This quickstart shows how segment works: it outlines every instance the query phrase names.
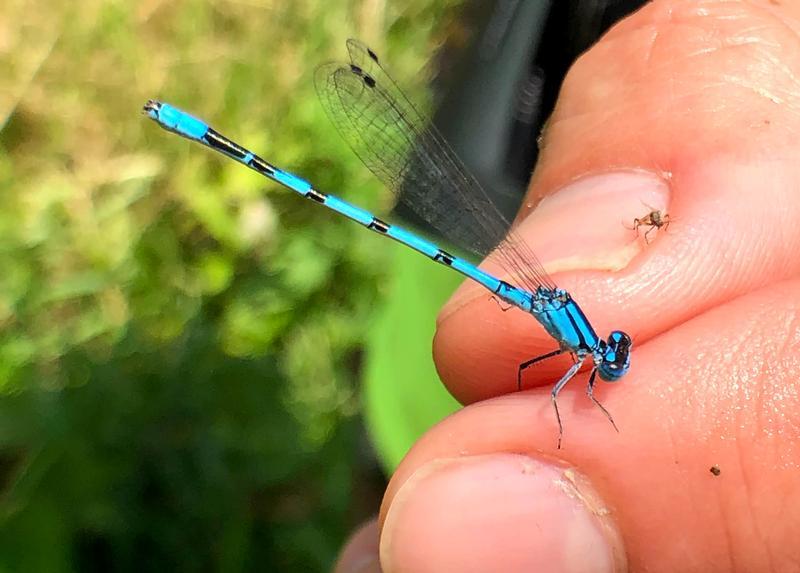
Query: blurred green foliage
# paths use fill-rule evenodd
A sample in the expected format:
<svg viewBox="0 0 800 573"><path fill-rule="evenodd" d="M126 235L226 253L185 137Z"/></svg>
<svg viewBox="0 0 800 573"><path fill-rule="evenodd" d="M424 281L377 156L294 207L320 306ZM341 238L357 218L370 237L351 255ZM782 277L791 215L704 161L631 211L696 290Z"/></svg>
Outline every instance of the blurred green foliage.
<svg viewBox="0 0 800 573"><path fill-rule="evenodd" d="M381 264L392 245L297 199L240 166L161 131L138 113L147 97L160 97L190 110L277 163L368 208L385 211L391 202L338 138L317 103L311 80L316 63L344 56L343 40L354 34L373 44L400 78L418 77L458 0L147 1L138 3L92 0L74 3L4 0L0 14L0 354L0 571L323 571L329 567L348 530L365 510L356 505L362 461L357 389L361 350L387 275Z"/></svg>
<svg viewBox="0 0 800 573"><path fill-rule="evenodd" d="M368 336L364 378L363 404L366 423L372 440L388 473L393 471L414 442L432 426L459 407L456 401L441 384L437 383L438 377L432 360L431 345L435 330L435 316L462 279L447 268L435 265L409 249L397 249L391 255L390 291Z"/></svg>

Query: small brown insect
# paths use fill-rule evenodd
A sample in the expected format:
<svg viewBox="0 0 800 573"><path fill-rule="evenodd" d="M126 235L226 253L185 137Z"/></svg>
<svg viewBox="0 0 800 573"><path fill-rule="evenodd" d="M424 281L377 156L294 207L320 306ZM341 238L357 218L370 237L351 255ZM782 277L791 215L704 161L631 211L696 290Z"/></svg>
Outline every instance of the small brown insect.
<svg viewBox="0 0 800 573"><path fill-rule="evenodd" d="M714 465L708 470L715 476L719 476L721 473L719 466L715 465Z"/></svg>
<svg viewBox="0 0 800 573"><path fill-rule="evenodd" d="M649 227L644 233L645 242L649 244L649 235L653 230L662 229L667 230L671 221L670 215L660 210L655 209L646 204L645 206L651 209L649 213L643 217L634 219L633 223L633 227L627 227L632 230L636 231L638 235L642 226Z"/></svg>

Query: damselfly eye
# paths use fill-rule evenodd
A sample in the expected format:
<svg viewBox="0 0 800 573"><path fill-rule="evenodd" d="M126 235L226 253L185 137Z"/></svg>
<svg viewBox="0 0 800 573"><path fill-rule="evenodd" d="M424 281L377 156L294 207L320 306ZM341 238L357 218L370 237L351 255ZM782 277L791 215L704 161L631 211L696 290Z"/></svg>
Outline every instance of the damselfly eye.
<svg viewBox="0 0 800 573"><path fill-rule="evenodd" d="M632 344L630 337L626 333L619 331L613 331L608 338L602 361L598 366L598 373L601 379L608 382L612 382L621 378L627 371L630 365L630 351Z"/></svg>

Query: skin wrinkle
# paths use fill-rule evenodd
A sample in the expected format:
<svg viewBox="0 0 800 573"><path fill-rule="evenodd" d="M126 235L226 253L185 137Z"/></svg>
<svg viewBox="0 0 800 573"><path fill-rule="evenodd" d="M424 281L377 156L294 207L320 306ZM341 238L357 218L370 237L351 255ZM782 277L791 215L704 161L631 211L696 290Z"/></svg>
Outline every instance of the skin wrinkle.
<svg viewBox="0 0 800 573"><path fill-rule="evenodd" d="M743 33L755 34L754 40L758 40L758 45L773 49L767 49L763 52L773 66L781 69L791 80L796 86L800 86L800 83L790 67L784 63L784 59L775 55L775 51L780 51L784 47L779 43L770 43L767 40L771 26L767 24L759 26L754 25L749 29L743 30ZM767 7L751 2L747 3L756 10L764 13L772 25L776 24L781 28L788 32L795 45L800 44L800 35L797 30L786 22L785 13L777 14L775 10L764 9ZM743 19L747 18L748 14L742 14ZM767 33L763 34L757 33L762 31Z"/></svg>
<svg viewBox="0 0 800 573"><path fill-rule="evenodd" d="M634 113L638 106L645 108L651 105L650 101L626 102L625 98L619 98L619 104L606 106L606 114L600 116L594 109L557 117L550 128L563 122L572 121L582 121L581 130L590 133L605 129L610 117L621 112ZM763 97L772 104L786 102L782 101L777 102L761 89L757 89L743 82L725 81L710 83L698 87L697 90L676 95L674 87L675 78L668 78L670 98L670 104L678 104L685 100L691 100L705 94L715 88L723 89L732 85L738 85L750 92L755 93ZM726 110L732 110L732 103L738 102L724 101L720 102L716 97L704 97L703 100L709 107L704 108L707 113L720 113ZM659 110L660 116L673 118L677 115L687 116L696 113L697 109L676 110L674 105L665 105ZM546 148L547 140L546 133L541 149ZM588 126L584 120L591 120L592 124ZM793 106L790 111L796 111L800 108ZM791 124L787 124L783 127L791 129ZM791 94L795 97L800 94ZM648 125L641 128L647 129ZM635 89L634 85L631 89Z"/></svg>
<svg viewBox="0 0 800 573"><path fill-rule="evenodd" d="M769 60L772 67L781 69L795 87L795 90L787 90L797 99L800 92L800 81L789 66L785 65L782 59L774 54L772 51L765 51L765 55Z"/></svg>
<svg viewBox="0 0 800 573"><path fill-rule="evenodd" d="M730 267L737 264L737 261L749 261L748 253L750 246L749 242L745 239L745 235L741 233L737 233L732 240L726 241L724 247L719 250L729 263L726 266ZM733 286L736 290L752 290L752 285L759 280L755 274L750 281L745 279L745 272L739 272L735 278L728 279L733 283ZM740 271L750 265L739 266ZM722 267L719 267L718 271L722 272ZM747 285L751 286L747 289Z"/></svg>
<svg viewBox="0 0 800 573"><path fill-rule="evenodd" d="M741 519L741 515L739 515L735 508L724 503L720 505L723 510L723 529L726 542L729 548L727 554L729 557L730 571L737 571L736 558L738 554L736 550L741 544L737 541L734 529L730 525L735 523L730 514L733 513L736 519ZM738 483L744 484L746 493L745 496L748 500L752 499L752 494L748 484L746 473L743 468L742 462L744 458L741 448L742 446L737 439L734 445L736 450L737 460L735 466L738 470ZM752 518L753 513L751 504L747 503ZM729 512L724 510L729 508Z"/></svg>
<svg viewBox="0 0 800 573"><path fill-rule="evenodd" d="M772 77L774 70L780 70L790 81L777 83L777 88L786 93L786 99L782 101L777 95L770 97L775 103L785 103L797 101L800 94L800 82L797 77L790 68L783 63L781 59L775 56L771 50L759 50L760 61L761 60L766 60L771 64L767 68L770 72L769 76ZM763 95L769 91L759 85L747 86L747 82L742 81L754 74L747 74L749 75L739 77L740 82L737 85L743 85L755 90L759 95ZM751 42L748 46L751 45L763 46L767 44ZM739 47L745 44L736 44L726 47ZM753 59L757 63L759 59ZM731 76L732 79L737 76ZM788 86L783 84L788 83Z"/></svg>
<svg viewBox="0 0 800 573"><path fill-rule="evenodd" d="M742 29L739 33L734 35L727 39L727 42L732 45L755 43L766 46L773 49L780 49L781 45L777 42L771 42L766 39L769 37L770 26L763 23L758 23Z"/></svg>
<svg viewBox="0 0 800 573"><path fill-rule="evenodd" d="M744 37L734 36L722 38L720 46L711 46L700 48L694 52L690 52L686 55L690 57L714 53L718 50L724 48L753 47L751 46L760 47L764 46L776 50L780 50L780 44L768 42L766 39L757 34L755 35L748 35ZM768 26L762 26L757 29L768 31Z"/></svg>
<svg viewBox="0 0 800 573"><path fill-rule="evenodd" d="M684 3L690 6L694 4L701 5L708 5L731 6L737 9L739 13L743 12L741 6L746 5L755 11L764 13L769 16L774 17L783 17L787 15L785 10L779 5L775 4L772 0L767 0L769 4L763 0L702 0L698 2L695 0L683 0Z"/></svg>
<svg viewBox="0 0 800 573"><path fill-rule="evenodd" d="M766 99L772 103L785 107L791 111L797 112L796 110L788 105L788 101L780 98L759 85L752 85L743 79L745 78L734 76L723 76L730 85L741 87L753 92L757 95Z"/></svg>
<svg viewBox="0 0 800 573"><path fill-rule="evenodd" d="M735 412L736 420L741 420L734 423L734 427L743 431L752 426L747 420L748 414L756 416L755 427L768 427L773 424L764 419L776 422L787 417L778 412L775 420L767 413L772 408L766 403L770 401L770 370L759 368L771 364L771 357L782 355L773 344L770 348L753 347L743 333L750 330L745 326L734 340L727 340L725 346L727 350L723 363L738 359L745 364L752 364L754 359L761 363L753 369L758 375L754 378L750 376L750 372L741 372L745 380L733 387L745 398L737 401L747 403L757 402L754 408L739 409ZM749 535L751 540L756 539L762 547L764 556L770 565L770 570L775 570L776 557L773 553L768 534L770 528L764 529L757 519L759 513L754 505L757 497L753 492L759 488L744 472L741 477L741 481L745 487L745 494L744 498L747 502L747 509L750 513L753 535ZM739 460L736 466L746 468L745 462L750 458L741 450L753 437L748 434L740 434L733 439ZM784 342L790 341L797 324L797 313L793 308L787 321L782 321ZM737 546L729 528L725 527L726 541L731 548ZM754 400L749 399L749 390L754 388L763 390L755 393ZM670 433L671 443L674 452L676 448L674 437ZM708 361L703 361L704 367L708 369ZM764 350L770 350L769 355L765 354ZM723 519L722 524L729 523ZM753 322L758 323L757 317Z"/></svg>
<svg viewBox="0 0 800 573"><path fill-rule="evenodd" d="M781 426L791 421L791 416L781 407L781 400L774 400L776 391L779 391L783 370L775 371L772 367L779 356L793 354L791 347L793 318L797 316L795 310L789 310L790 323L787 328L774 328L775 340L781 342L765 347L759 347L755 349L747 345L739 345L751 350L751 354L759 359L757 374L751 385L755 388L760 390L755 398L756 403L757 427L766 428ZM779 353L785 349L786 354ZM753 361L748 359L747 364ZM736 353L742 353L740 349ZM749 436L741 436L745 439Z"/></svg>
<svg viewBox="0 0 800 573"><path fill-rule="evenodd" d="M687 54L686 60L699 55L706 57L715 56L720 52L732 49L746 49L755 51L754 57L748 58L756 64L760 61L767 60L771 66L767 67L770 71L778 69L788 78L790 86L785 87L783 82L773 82L787 95L783 98L762 86L759 78L753 78L753 73L735 74L721 74L722 82L709 83L699 87L705 92L712 88L718 88L725 89L728 85L733 85L747 89L758 95L767 99L773 103L782 104L796 113L799 105L793 103L799 99L800 93L800 83L794 73L778 58L768 49L757 49L766 47L777 48L777 44L770 44L759 39L749 38L746 42L724 43L719 46L713 46ZM691 92L685 95L691 96L696 94ZM745 58L736 58L740 60Z"/></svg>
<svg viewBox="0 0 800 573"><path fill-rule="evenodd" d="M734 533L731 527L724 527L724 537L727 547L727 551L724 553L727 557L728 566L727 571L734 571L734 558L736 545L733 538ZM726 510L727 506L721 499L718 505L720 514L722 515L722 522L727 524L732 522L731 521ZM717 497L719 500L719 495Z"/></svg>
<svg viewBox="0 0 800 573"><path fill-rule="evenodd" d="M711 8L724 4L737 7L742 20L751 16L748 10L755 8L767 22L759 25L752 25L738 32L747 36L747 42L738 41L723 37L719 41L722 45L703 49L680 56L677 61L690 60L695 56L718 57L717 52L724 49L748 49L754 51L750 57L736 57L740 60L751 61L754 65L745 69L744 76L741 72L719 76L725 81L707 83L688 93L670 97L669 102L679 102L684 98L701 95L714 85L723 89L729 85L737 85L773 103L783 104L794 113L800 112L800 82L795 74L775 52L785 50L790 43L800 44L800 38L795 28L784 22L775 10L764 10L763 6L748 4L744 6L739 2L731 3L714 0L705 4L709 9L698 15L695 2L689 3L689 13L683 13L680 4L673 10L674 3L667 3L666 18L657 14L652 17L651 37L641 41L647 44L644 50L644 65L647 70L646 80L653 77L653 72L668 66L681 69L692 69L697 63L689 61L686 66L676 66L676 60L671 57L660 63L656 60L664 56L656 55L657 44L663 36L662 29L674 31L680 27L693 28L705 35L714 30L713 20L724 20L729 15L721 14ZM785 81L772 79L769 84L777 84L781 91L763 85L763 78L753 78L752 69L780 70ZM625 43L631 42L631 34L622 31L618 37L611 33L615 40ZM668 93L674 94L675 76L664 79L670 86ZM582 113L559 117L558 121L581 117ZM774 41L768 40L765 36L789 36L788 40L784 38ZM715 111L726 109L730 104L723 103ZM624 106L608 107L610 113ZM754 32L763 31L759 37L753 37ZM664 28L664 19L670 27ZM782 35L779 29L789 33ZM709 19L713 25L704 22ZM767 62L767 67L760 62Z"/></svg>
<svg viewBox="0 0 800 573"><path fill-rule="evenodd" d="M800 327L797 309L793 307L787 317L785 328L786 335L781 337L781 341L776 348L776 356L790 357L791 361L797 352L793 349L794 335ZM776 414L780 416L782 420L790 420L791 416L787 415L785 411L786 407L786 403L796 403L796 386L790 384L781 386L785 392L779 393L773 392L772 401L779 405L776 409ZM769 361L765 376L780 376L781 372L792 371L792 364L780 365L776 368L771 367L773 362ZM789 400L787 395L789 392L793 393L794 400ZM796 431L796 425L791 425Z"/></svg>
<svg viewBox="0 0 800 573"><path fill-rule="evenodd" d="M652 37L649 39L644 61L646 67L650 67L653 60L653 57L655 46L659 38L660 33L659 32L660 28L654 28L653 30Z"/></svg>
<svg viewBox="0 0 800 573"><path fill-rule="evenodd" d="M797 19L790 10L795 4L779 5L771 4L766 4L752 0L744 0L755 11L762 13L780 26L785 28L793 35L800 37L800 20Z"/></svg>
<svg viewBox="0 0 800 573"><path fill-rule="evenodd" d="M792 417L785 409L777 409L773 400L769 399L777 382L769 382L777 375L765 368L780 356L775 345L764 348L753 343L746 333L755 330L759 330L758 325L761 319L757 316L747 321L738 332L724 339L724 355L698 356L694 363L698 368L688 376L699 381L713 378L712 374L718 366L729 370L733 375L726 392L723 390L719 396L722 402L738 403L753 406L740 408L735 411L728 410L729 414L736 415L730 426L739 430L755 427L764 428L773 428L777 425L790 424ZM796 310L791 309L792 322L776 333L777 338L790 342L798 323ZM700 417L705 417L710 412L716 416L720 415L720 399L710 403L697 404ZM668 388L672 391L679 391L685 395L681 401L686 402L697 397L692 388L680 386ZM752 434L738 434L730 436L733 441L747 443L753 440ZM745 366L752 365L752 370L736 369L737 365ZM716 312L716 308L712 308L694 318L697 318L709 312ZM755 416L755 420L748 420L748 416ZM746 297L753 293L749 293L736 298ZM736 303L734 299L725 304ZM770 419L774 423L765 423ZM712 393L705 396L713 397ZM791 345L787 350L792 351Z"/></svg>
<svg viewBox="0 0 800 573"><path fill-rule="evenodd" d="M787 319L786 331L789 335L783 338L781 343L777 350L777 356L788 356L792 354L789 351L793 342L794 342L792 335L795 332L800 331L800 323L797 310L794 304L791 313Z"/></svg>
<svg viewBox="0 0 800 573"><path fill-rule="evenodd" d="M797 222L787 210L781 209L777 211L780 218L777 225L773 224L771 227L771 231L778 234L780 241L784 244L790 244L794 243L794 252L800 250L800 238L796 238L791 230ZM794 255L787 252L784 260L785 264L790 264Z"/></svg>
<svg viewBox="0 0 800 573"><path fill-rule="evenodd" d="M759 526L757 517L759 513L753 505L757 497L753 493L748 472L743 471L743 475L740 481L744 488L745 492L746 506L750 516L749 522L755 531L755 535L751 537L751 544L753 537L758 540L763 553L767 556L771 572L775 570L771 552L769 548L769 544L766 539L763 532ZM746 468L747 457L742 450L742 448L746 442L743 440L735 440L735 446L738 458L737 466L740 468ZM732 522L726 519L726 532L731 529L727 526Z"/></svg>

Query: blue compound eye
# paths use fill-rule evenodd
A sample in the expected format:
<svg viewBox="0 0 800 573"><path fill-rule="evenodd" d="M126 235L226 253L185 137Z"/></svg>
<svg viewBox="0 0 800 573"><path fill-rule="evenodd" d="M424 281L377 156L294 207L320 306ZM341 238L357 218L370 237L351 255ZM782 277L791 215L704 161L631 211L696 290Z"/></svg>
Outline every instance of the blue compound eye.
<svg viewBox="0 0 800 573"><path fill-rule="evenodd" d="M611 382L619 380L627 371L630 365L630 350L632 346L632 342L630 338L626 333L619 331L613 331L608 338L602 362L598 366L598 374L603 381Z"/></svg>

